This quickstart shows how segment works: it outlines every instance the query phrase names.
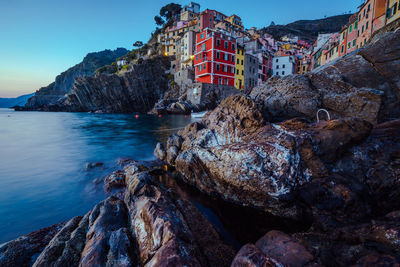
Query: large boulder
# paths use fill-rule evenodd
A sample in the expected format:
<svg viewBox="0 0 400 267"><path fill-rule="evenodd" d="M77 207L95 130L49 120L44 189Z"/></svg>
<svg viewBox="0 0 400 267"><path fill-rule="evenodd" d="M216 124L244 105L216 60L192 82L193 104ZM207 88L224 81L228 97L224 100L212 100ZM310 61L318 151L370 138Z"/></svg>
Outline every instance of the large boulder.
<svg viewBox="0 0 400 267"><path fill-rule="evenodd" d="M248 244L241 248L241 249L236 256L231 267L250 266L256 267L267 266L272 266L276 267L281 266L288 266L299 267L313 264L314 256L298 241L284 233L277 231L270 231L257 241L255 244Z"/></svg>
<svg viewBox="0 0 400 267"><path fill-rule="evenodd" d="M255 207L279 216L299 219L303 214L304 209L300 208L299 195L303 188L314 191L324 183L327 191L340 189L328 185L335 181L344 188L344 184L355 184L338 175L332 176L329 172L328 165L334 162L351 146L364 140L369 134L371 130L371 124L363 120L354 118L320 122L312 124L296 119L277 124L266 124L256 106L252 100L243 96L232 96L223 101L219 107L205 116L200 124L196 123L188 126L179 133L184 139L181 149L175 160L175 168L181 173L184 180L209 194L219 196L226 200L242 205ZM345 201L334 208L349 209ZM350 203L359 203L354 199L360 199L356 192ZM338 193L329 194L336 199ZM363 194L363 186L358 193ZM311 201L313 206L317 198Z"/></svg>
<svg viewBox="0 0 400 267"><path fill-rule="evenodd" d="M298 116L306 117L311 120L316 120L316 110L323 108L328 110L333 119L339 118L356 117L364 119L374 124L400 117L400 77L399 73L400 59L400 32L382 34L368 45L356 53L350 54L322 67L307 75L295 75L279 78L272 78L264 84L253 89L250 96L257 104L265 119L272 122L282 121Z"/></svg>

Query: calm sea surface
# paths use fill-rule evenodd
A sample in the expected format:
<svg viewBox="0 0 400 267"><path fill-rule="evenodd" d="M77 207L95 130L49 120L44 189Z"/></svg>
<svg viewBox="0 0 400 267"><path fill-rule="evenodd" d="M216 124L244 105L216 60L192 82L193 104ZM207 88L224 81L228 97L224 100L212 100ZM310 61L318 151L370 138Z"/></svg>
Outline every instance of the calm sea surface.
<svg viewBox="0 0 400 267"><path fill-rule="evenodd" d="M102 183L95 185L94 180L108 174L117 168L117 158L127 157L138 160L149 160L154 159L153 152L156 142L163 141L171 134L190 123L191 119L184 116L164 116L160 118L148 115L140 115L139 119L132 115L114 115L74 113L15 112L8 109L0 109L0 244L32 231L69 219L74 216L83 215L97 203L105 198ZM86 168L87 162L103 162L104 166L88 170Z"/></svg>

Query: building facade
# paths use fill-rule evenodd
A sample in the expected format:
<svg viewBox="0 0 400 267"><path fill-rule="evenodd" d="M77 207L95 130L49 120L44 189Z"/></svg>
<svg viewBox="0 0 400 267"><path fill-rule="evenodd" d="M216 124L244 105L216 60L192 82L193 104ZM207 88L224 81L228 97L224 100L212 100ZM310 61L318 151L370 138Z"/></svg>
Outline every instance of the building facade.
<svg viewBox="0 0 400 267"><path fill-rule="evenodd" d="M239 90L244 90L245 88L245 47L238 44L237 43L236 60L236 64L235 83L235 88Z"/></svg>
<svg viewBox="0 0 400 267"><path fill-rule="evenodd" d="M385 26L386 22L386 16L387 0L375 0L373 14L373 21L372 34L373 34L380 29Z"/></svg>
<svg viewBox="0 0 400 267"><path fill-rule="evenodd" d="M342 56L346 54L347 50L347 41L348 29L348 25L344 25L340 32L339 43L339 56Z"/></svg>
<svg viewBox="0 0 400 267"><path fill-rule="evenodd" d="M196 76L195 74L195 80L201 83L222 84L231 86L235 86L236 46L236 39L222 33L209 29L203 31L196 34L196 50L194 62Z"/></svg>
<svg viewBox="0 0 400 267"><path fill-rule="evenodd" d="M258 76L259 62L257 57L251 54L247 53L245 53L245 91L247 91L251 89L257 85L258 83Z"/></svg>
<svg viewBox="0 0 400 267"><path fill-rule="evenodd" d="M387 17L386 24L389 24L395 21L400 18L400 4L399 0L388 0L387 11Z"/></svg>
<svg viewBox="0 0 400 267"><path fill-rule="evenodd" d="M191 68L193 65L195 49L195 43L196 33L193 31L189 31L184 33L182 37L178 40L176 44L177 48L176 56L177 68L179 70L189 68Z"/></svg>
<svg viewBox="0 0 400 267"><path fill-rule="evenodd" d="M374 4L374 0L367 0L359 7L358 18L358 35L356 43L357 43L356 47L359 48L364 47L371 37L372 33L373 11Z"/></svg>
<svg viewBox="0 0 400 267"><path fill-rule="evenodd" d="M273 75L276 76L286 76L295 73L296 61L295 56L278 56L273 58Z"/></svg>
<svg viewBox="0 0 400 267"><path fill-rule="evenodd" d="M355 14L349 19L347 35L346 54L350 53L356 50L357 48L358 28L358 16L359 15Z"/></svg>

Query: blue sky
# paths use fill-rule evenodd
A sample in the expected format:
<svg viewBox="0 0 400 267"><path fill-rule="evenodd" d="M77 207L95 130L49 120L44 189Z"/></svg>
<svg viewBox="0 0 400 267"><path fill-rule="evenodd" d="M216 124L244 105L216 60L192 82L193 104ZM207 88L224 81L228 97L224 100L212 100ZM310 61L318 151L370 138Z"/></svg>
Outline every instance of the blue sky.
<svg viewBox="0 0 400 267"><path fill-rule="evenodd" d="M132 43L137 40L147 41L155 27L153 18L162 6L173 2L169 0L34 0L0 0L0 97L12 97L36 91L40 87L45 86L52 82L59 73L80 62L87 53L107 49L114 49L118 47L132 48ZM362 0L338 0L334 1L322 0L307 0L303 1L293 0L280 1L268 0L249 0L245 1L227 0L199 0L202 10L207 8L219 10L227 15L234 14L241 16L245 27L249 28L253 26L259 27L268 26L272 20L278 24L286 24L301 19L314 19L351 12L355 12ZM173 1L183 5L190 1Z"/></svg>

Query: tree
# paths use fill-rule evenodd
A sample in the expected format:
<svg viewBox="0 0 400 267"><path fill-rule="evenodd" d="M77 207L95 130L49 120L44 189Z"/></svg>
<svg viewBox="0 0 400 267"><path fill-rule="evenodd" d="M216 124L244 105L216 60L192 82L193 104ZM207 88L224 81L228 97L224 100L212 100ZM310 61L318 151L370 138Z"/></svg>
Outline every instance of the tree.
<svg viewBox="0 0 400 267"><path fill-rule="evenodd" d="M143 42L141 41L137 41L132 45L135 47L142 47L143 46Z"/></svg>
<svg viewBox="0 0 400 267"><path fill-rule="evenodd" d="M180 13L181 9L181 4L171 3L165 6L160 9L160 16L165 18L168 22L169 21L174 18L174 17Z"/></svg>
<svg viewBox="0 0 400 267"><path fill-rule="evenodd" d="M272 21L270 25L271 26L275 26L276 25L274 21Z"/></svg>
<svg viewBox="0 0 400 267"><path fill-rule="evenodd" d="M161 26L165 23L163 19L159 16L155 16L154 19L156 23L156 25Z"/></svg>

